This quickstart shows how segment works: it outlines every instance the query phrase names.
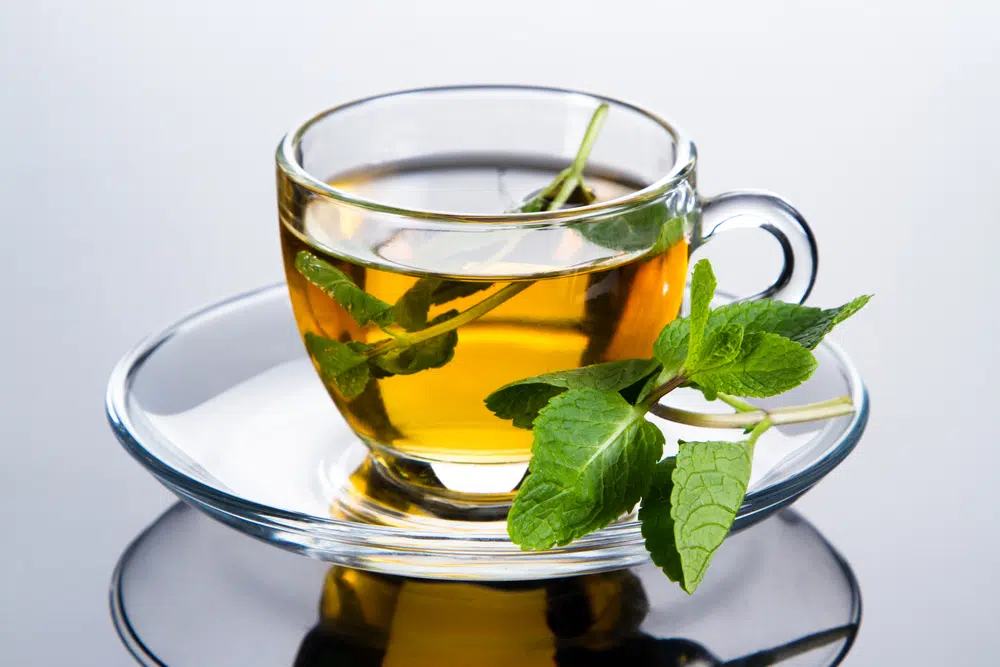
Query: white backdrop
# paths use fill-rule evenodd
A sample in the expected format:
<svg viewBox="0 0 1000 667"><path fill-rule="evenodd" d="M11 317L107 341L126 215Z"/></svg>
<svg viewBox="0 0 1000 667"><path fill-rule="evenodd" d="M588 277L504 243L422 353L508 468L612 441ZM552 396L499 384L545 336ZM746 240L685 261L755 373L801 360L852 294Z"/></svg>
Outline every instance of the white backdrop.
<svg viewBox="0 0 1000 667"><path fill-rule="evenodd" d="M632 100L660 112L691 133L700 149L700 185L707 194L737 187L771 188L792 200L811 220L822 247L821 272L813 303L832 306L864 291L877 294L871 306L839 334L871 385L874 412L868 434L853 457L798 505L853 563L863 585L866 617L850 665L992 664L1000 659L1000 600L996 431L988 424L998 401L997 320L1000 154L1000 5L991 2L849 1L829 2L473 2L461 1L37 1L0 3L0 202L3 212L0 271L0 433L5 453L0 464L0 664L21 666L59 664L127 665L106 615L106 584L115 559L131 537L169 503L170 497L118 448L102 416L103 385L115 360L139 337L196 307L281 278L276 229L272 152L284 130L321 107L401 87L462 82L519 82L585 88ZM735 278L738 243L715 254Z"/></svg>

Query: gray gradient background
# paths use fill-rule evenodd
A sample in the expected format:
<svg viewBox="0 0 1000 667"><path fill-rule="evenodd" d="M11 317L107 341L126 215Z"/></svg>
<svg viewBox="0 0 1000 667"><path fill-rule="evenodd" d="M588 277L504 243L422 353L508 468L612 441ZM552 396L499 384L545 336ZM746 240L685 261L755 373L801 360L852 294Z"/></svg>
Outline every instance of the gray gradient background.
<svg viewBox="0 0 1000 667"><path fill-rule="evenodd" d="M0 3L0 200L2 204L0 368L0 527L0 665L128 665L106 615L106 585L115 560L130 538L168 505L172 498L119 449L103 420L103 388L113 363L138 338L196 307L281 278L275 219L272 152L283 131L313 111L356 97L403 87L460 82L526 82L592 89L647 105L683 126L699 143L701 188L706 194L739 187L769 188L790 198L810 218L823 249L815 304L833 305L864 291L878 295L870 308L839 335L867 378L874 399L871 426L857 453L798 505L851 560L863 585L866 619L849 665L995 664L1000 659L997 501L998 442L988 421L997 414L997 317L1000 151L1000 5L992 2L629 2L599 3L430 1L408 2L48 1ZM739 243L721 243L712 257L730 259ZM722 279L741 275L730 261Z"/></svg>

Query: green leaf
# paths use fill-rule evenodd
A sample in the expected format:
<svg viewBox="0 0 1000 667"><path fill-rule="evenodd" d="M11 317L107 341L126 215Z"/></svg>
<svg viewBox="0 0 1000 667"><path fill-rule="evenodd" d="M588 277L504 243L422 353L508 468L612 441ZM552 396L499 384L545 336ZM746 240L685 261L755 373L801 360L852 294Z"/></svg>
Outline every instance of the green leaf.
<svg viewBox="0 0 1000 667"><path fill-rule="evenodd" d="M508 531L513 541L526 549L545 549L564 544L605 526L633 507L648 488L654 464L662 456L663 434L643 417L643 413L627 403L617 392L583 388L569 390L552 399L541 411L535 424L530 474L522 485L508 516Z"/></svg>
<svg viewBox="0 0 1000 667"><path fill-rule="evenodd" d="M743 335L741 350L736 358L729 362L693 373L689 379L704 389L741 396L764 398L782 393L799 385L811 376L818 364L810 351L799 344L777 334L756 332Z"/></svg>
<svg viewBox="0 0 1000 667"><path fill-rule="evenodd" d="M322 379L325 383L333 385L345 398L354 398L363 392L369 380L370 374L367 357L363 353L371 347L358 341L344 343L307 332L305 339L306 348L317 364Z"/></svg>
<svg viewBox="0 0 1000 667"><path fill-rule="evenodd" d="M748 442L711 441L707 442L681 442L671 479L673 484L670 499L670 515L674 523L674 540L676 551L679 556L682 576L681 588L692 594L700 583L713 556L728 534L745 497L751 473L752 444Z"/></svg>
<svg viewBox="0 0 1000 667"><path fill-rule="evenodd" d="M670 217L670 212L666 205L661 202L639 207L607 219L581 224L575 227L585 238L596 245L613 250L628 252L651 250L664 251L681 241L685 235L685 220L681 217Z"/></svg>
<svg viewBox="0 0 1000 667"><path fill-rule="evenodd" d="M638 516L641 523L641 530L647 550L650 554L655 565L661 568L670 580L676 582L683 582L683 573L681 557L675 541L675 526L671 511L671 498L673 487L672 475L676 466L676 458L670 457L658 463L653 472L650 488L643 497Z"/></svg>
<svg viewBox="0 0 1000 667"><path fill-rule="evenodd" d="M438 368L448 363L454 357L454 350L458 341L458 333L454 329L437 336L375 357L371 360L382 370L391 374L406 375L433 368ZM458 311L452 310L442 314L428 322L429 327L445 321L457 315Z"/></svg>
<svg viewBox="0 0 1000 667"><path fill-rule="evenodd" d="M501 419L511 419L516 427L530 429L540 410L554 397L567 389L580 388L590 388L602 391L621 391L643 380L657 371L659 364L654 360L622 360L587 366L581 368L545 374L512 382L496 390L485 399L486 406Z"/></svg>
<svg viewBox="0 0 1000 667"><path fill-rule="evenodd" d="M835 326L857 312L870 300L871 296L866 295L857 298L842 306L825 310L817 308L769 300L758 300L725 305L714 310L708 321L707 330L712 331L730 324L738 324L744 327L746 333L764 332L777 334L796 342L809 349L814 349L819 343Z"/></svg>
<svg viewBox="0 0 1000 667"><path fill-rule="evenodd" d="M710 262L706 259L702 259L695 265L690 283L691 303L690 315L688 319L689 323L688 351L686 364L687 368L697 367L705 332L705 327L711 311L711 303L717 284Z"/></svg>
<svg viewBox="0 0 1000 667"><path fill-rule="evenodd" d="M492 287L494 283L486 282L456 281L432 278L421 278L403 294L393 307L396 321L408 331L415 331L426 326L430 307L468 296Z"/></svg>
<svg viewBox="0 0 1000 667"><path fill-rule="evenodd" d="M688 355L689 321L685 318L677 318L663 328L654 344L654 356L662 365L665 372L675 373L682 368Z"/></svg>
<svg viewBox="0 0 1000 667"><path fill-rule="evenodd" d="M744 335L759 333L773 333L789 339L809 349L813 349L833 327L860 310L869 300L871 296L862 296L838 308L822 309L769 300L759 300L721 306L712 311L705 326L705 335L710 336L730 325L738 325L744 327ZM663 366L665 371L679 371L688 357L690 323L687 318L679 318L664 327L654 345L654 355Z"/></svg>
<svg viewBox="0 0 1000 667"><path fill-rule="evenodd" d="M296 255L295 267L306 279L340 304L361 327L373 321L382 326L387 326L393 322L393 315L391 306L361 289L345 274L327 262L306 251L301 251Z"/></svg>
<svg viewBox="0 0 1000 667"><path fill-rule="evenodd" d="M433 293L442 282L437 279L423 278L416 281L396 302L393 307L396 322L405 329L409 331L414 331L426 326Z"/></svg>
<svg viewBox="0 0 1000 667"><path fill-rule="evenodd" d="M741 351L744 335L744 330L742 326L734 324L723 327L709 335L702 346L696 364L696 369L686 364L686 369L689 373L697 371L703 371L721 366L735 360Z"/></svg>

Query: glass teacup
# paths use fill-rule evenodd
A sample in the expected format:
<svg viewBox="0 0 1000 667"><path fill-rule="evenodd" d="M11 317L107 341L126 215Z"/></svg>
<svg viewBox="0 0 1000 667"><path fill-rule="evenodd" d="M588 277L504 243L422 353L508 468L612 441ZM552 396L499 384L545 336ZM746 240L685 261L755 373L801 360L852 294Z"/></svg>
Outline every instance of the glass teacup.
<svg viewBox="0 0 1000 667"><path fill-rule="evenodd" d="M740 192L703 200L695 190L695 146L681 132L651 113L624 102L572 91L511 86L469 86L406 91L357 101L322 112L285 136L277 151L280 230L287 277L295 317L317 370L341 414L373 453L378 468L404 486L439 489L443 494L505 496L517 486L531 456L531 431L496 417L483 403L486 396L507 383L535 375L616 360L648 358L657 335L681 310L690 252L719 232L735 226L758 226L778 239L786 260L777 281L761 295L797 302L807 297L815 277L816 245L802 217L782 199L766 193ZM584 173L592 200L554 211L515 212L572 161L593 112L603 102L610 108Z"/></svg>

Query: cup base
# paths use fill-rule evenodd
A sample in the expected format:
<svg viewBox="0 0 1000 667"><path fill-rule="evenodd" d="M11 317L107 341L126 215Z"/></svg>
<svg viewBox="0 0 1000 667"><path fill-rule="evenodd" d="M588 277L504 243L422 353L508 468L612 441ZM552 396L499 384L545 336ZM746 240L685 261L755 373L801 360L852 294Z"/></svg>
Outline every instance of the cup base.
<svg viewBox="0 0 1000 667"><path fill-rule="evenodd" d="M406 458L374 448L371 453L346 481L331 509L334 516L367 523L400 527L429 528L446 524L450 530L457 524L464 524L470 527L504 521L513 501L516 491L527 472L527 464L468 464L430 463Z"/></svg>

